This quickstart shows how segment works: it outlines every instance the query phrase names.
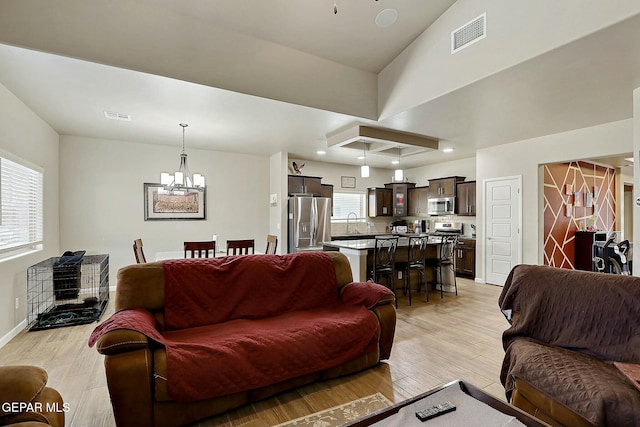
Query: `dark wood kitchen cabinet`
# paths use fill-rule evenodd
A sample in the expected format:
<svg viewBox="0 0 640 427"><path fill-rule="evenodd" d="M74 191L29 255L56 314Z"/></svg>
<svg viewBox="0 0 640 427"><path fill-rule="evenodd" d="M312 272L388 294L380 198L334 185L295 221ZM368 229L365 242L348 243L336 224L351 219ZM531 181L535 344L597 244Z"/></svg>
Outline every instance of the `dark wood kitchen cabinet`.
<svg viewBox="0 0 640 427"><path fill-rule="evenodd" d="M476 241L473 239L460 238L458 242L458 246L456 250L456 275L475 278L475 255Z"/></svg>
<svg viewBox="0 0 640 427"><path fill-rule="evenodd" d="M327 198L331 198L332 214L333 216L333 190L334 186L330 184L321 184L321 197Z"/></svg>
<svg viewBox="0 0 640 427"><path fill-rule="evenodd" d="M464 181L465 177L454 176L454 177L441 178L429 180L429 197L435 198L436 197L456 197L456 183L459 182Z"/></svg>
<svg viewBox="0 0 640 427"><path fill-rule="evenodd" d="M416 187L408 189L408 204L409 208L408 215L411 216L420 216L424 217L428 216L428 209L429 187L426 186L422 187Z"/></svg>
<svg viewBox="0 0 640 427"><path fill-rule="evenodd" d="M397 217L402 217L408 215L408 190L415 187L415 183L410 183L391 183L385 184L385 188L388 188L392 190L392 216Z"/></svg>
<svg viewBox="0 0 640 427"><path fill-rule="evenodd" d="M322 190L321 177L317 177L298 175L288 175L288 195L301 194L308 194L312 195L316 197L320 197Z"/></svg>
<svg viewBox="0 0 640 427"><path fill-rule="evenodd" d="M465 216L476 216L476 181L466 181L457 183L456 198L456 211L458 215Z"/></svg>
<svg viewBox="0 0 640 427"><path fill-rule="evenodd" d="M388 188L369 188L367 200L368 202L368 217L388 216L392 216L392 190Z"/></svg>

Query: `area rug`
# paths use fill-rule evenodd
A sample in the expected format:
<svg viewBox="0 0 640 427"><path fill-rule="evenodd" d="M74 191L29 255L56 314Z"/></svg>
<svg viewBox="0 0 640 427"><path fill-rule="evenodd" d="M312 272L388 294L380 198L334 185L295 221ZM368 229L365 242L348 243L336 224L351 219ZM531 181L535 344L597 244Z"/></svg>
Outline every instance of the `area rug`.
<svg viewBox="0 0 640 427"><path fill-rule="evenodd" d="M365 397L309 415L282 423L273 427L339 427L374 412L392 405L392 403L385 396L380 393Z"/></svg>

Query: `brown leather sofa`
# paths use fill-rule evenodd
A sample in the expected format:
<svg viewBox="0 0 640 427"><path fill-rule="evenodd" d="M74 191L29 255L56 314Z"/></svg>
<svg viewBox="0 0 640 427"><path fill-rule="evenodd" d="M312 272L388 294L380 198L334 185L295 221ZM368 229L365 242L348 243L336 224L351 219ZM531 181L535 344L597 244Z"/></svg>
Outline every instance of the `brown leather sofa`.
<svg viewBox="0 0 640 427"><path fill-rule="evenodd" d="M46 386L48 378L47 372L41 368L33 366L2 366L0 370L0 426L10 425L17 427L41 427L45 426L64 427L65 423L65 407L61 395L54 389Z"/></svg>
<svg viewBox="0 0 640 427"><path fill-rule="evenodd" d="M636 277L555 268L544 266L519 265L514 268L508 277L499 300L500 307L512 326L503 332L505 355L501 375L507 398L511 403L553 426L597 426L640 427L640 391L612 362L640 364L640 278Z"/></svg>
<svg viewBox="0 0 640 427"><path fill-rule="evenodd" d="M328 259L329 270L334 277L335 297L340 301L348 294L358 296L349 300L354 304L363 304L362 310L369 319L373 319L376 336L372 349L343 362L336 363L325 369L315 370L257 387L199 400L184 401L178 396L172 396L169 389L173 381L168 373L168 351L162 343L163 337L150 338L153 332L143 333L122 323L100 331L111 319L99 326L92 337L100 353L105 355L104 362L115 420L118 426L177 426L203 419L269 396L319 380L324 380L356 372L375 365L390 356L394 336L396 317L393 294L384 287L371 283L354 284L349 262L344 255L336 252L314 253ZM170 293L166 282L170 279L166 269L171 260L124 267L119 271L115 302L116 310L115 316L135 311L139 314L141 308L152 315L160 332L167 327L165 294ZM299 260L313 255L291 254L287 255L253 255L202 260L183 260L195 269L201 264L213 263L224 264L228 262L238 266L226 270L251 271L255 263L284 262L294 257ZM232 294L243 285L231 282L217 283L212 279L206 279L200 289L224 288L227 294ZM197 364L208 367L202 373L218 368L217 364L199 360ZM300 276L314 278L318 273L311 264L311 269ZM256 292L261 292L261 279L251 285ZM260 322L266 319L243 319L242 323ZM242 306L242 299L239 304L230 300L221 304ZM205 325L192 329L197 331L210 326ZM294 345L286 352L297 352ZM306 292L304 286L295 292Z"/></svg>

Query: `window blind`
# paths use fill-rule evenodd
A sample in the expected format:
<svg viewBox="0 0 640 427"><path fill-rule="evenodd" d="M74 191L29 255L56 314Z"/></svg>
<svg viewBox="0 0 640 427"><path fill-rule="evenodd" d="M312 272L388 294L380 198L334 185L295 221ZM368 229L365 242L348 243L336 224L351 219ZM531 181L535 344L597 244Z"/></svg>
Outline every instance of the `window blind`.
<svg viewBox="0 0 640 427"><path fill-rule="evenodd" d="M0 158L0 254L18 249L34 247L42 243L43 237L43 173L5 158Z"/></svg>
<svg viewBox="0 0 640 427"><path fill-rule="evenodd" d="M361 193L339 192L335 192L333 196L333 220L347 219L347 216L352 212L356 214L358 218L363 218L365 215L365 195Z"/></svg>

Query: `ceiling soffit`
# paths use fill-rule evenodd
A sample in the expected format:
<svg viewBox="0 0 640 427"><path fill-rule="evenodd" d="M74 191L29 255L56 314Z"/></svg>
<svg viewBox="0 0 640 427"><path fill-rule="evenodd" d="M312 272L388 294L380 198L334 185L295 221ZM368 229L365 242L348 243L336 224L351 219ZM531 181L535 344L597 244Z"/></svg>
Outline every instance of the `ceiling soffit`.
<svg viewBox="0 0 640 427"><path fill-rule="evenodd" d="M350 149L356 151L361 151L364 149L370 153L374 153L391 157L404 157L436 150L438 150L439 142L437 139L415 134L361 125L358 125L327 137L327 144L329 149ZM366 143L366 148L362 145Z"/></svg>

